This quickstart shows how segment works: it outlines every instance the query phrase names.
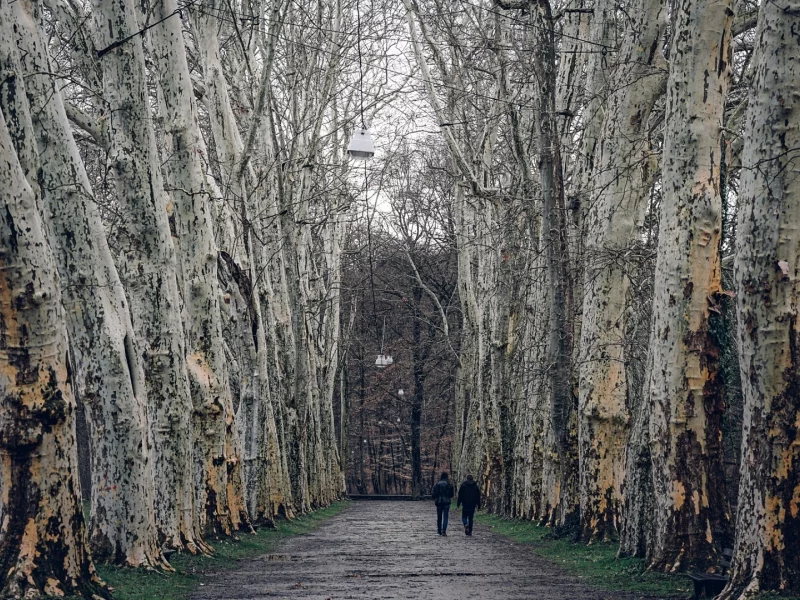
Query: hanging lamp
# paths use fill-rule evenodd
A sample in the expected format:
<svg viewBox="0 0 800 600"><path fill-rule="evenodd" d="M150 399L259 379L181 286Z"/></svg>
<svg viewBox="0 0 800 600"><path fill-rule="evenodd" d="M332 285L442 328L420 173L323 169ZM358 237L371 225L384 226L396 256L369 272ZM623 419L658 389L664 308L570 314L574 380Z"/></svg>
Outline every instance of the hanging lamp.
<svg viewBox="0 0 800 600"><path fill-rule="evenodd" d="M356 1L357 27L357 44L359 71L359 85L360 113L362 126L354 130L353 135L348 146L347 152L350 157L357 160L370 160L375 154L375 148L369 131L365 124L364 113L364 95L363 91L364 77L361 47L361 18L358 3Z"/></svg>
<svg viewBox="0 0 800 600"><path fill-rule="evenodd" d="M375 149L370 132L367 128L356 128L350 141L347 151L350 157L359 160L367 160L373 157L375 153Z"/></svg>
<svg viewBox="0 0 800 600"><path fill-rule="evenodd" d="M376 368L384 368L393 364L393 358L391 355L387 355L379 354L375 362Z"/></svg>
<svg viewBox="0 0 800 600"><path fill-rule="evenodd" d="M386 319L384 316L383 328L381 340L381 348L380 353L377 358L375 362L375 366L380 369L382 369L393 364L393 357L390 355L383 355L383 345L385 334L385 327Z"/></svg>

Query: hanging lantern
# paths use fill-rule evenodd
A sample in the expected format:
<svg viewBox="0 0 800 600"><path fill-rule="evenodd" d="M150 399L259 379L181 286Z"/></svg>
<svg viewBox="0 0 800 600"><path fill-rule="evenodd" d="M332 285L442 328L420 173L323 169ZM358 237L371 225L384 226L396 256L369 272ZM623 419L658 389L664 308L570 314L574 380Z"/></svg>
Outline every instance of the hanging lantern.
<svg viewBox="0 0 800 600"><path fill-rule="evenodd" d="M391 355L387 355L379 354L376 360L375 364L377 368L384 368L393 364L393 358Z"/></svg>
<svg viewBox="0 0 800 600"><path fill-rule="evenodd" d="M356 128L349 144L347 151L351 158L362 160L367 160L373 157L375 153L375 148L369 130L365 128Z"/></svg>
<svg viewBox="0 0 800 600"><path fill-rule="evenodd" d="M386 318L384 317L383 327L381 339L381 343L380 350L381 354L379 354L375 362L376 367L380 369L384 368L393 364L393 357L390 355L382 355L384 343L385 333Z"/></svg>

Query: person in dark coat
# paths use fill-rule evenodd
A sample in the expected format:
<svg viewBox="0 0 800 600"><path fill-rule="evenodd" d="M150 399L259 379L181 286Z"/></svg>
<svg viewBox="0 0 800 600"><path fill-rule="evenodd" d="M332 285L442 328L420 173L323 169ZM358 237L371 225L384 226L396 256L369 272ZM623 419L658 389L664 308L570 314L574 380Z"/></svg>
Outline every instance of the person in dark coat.
<svg viewBox="0 0 800 600"><path fill-rule="evenodd" d="M472 536L473 521L475 510L481 508L481 497L479 488L472 475L467 475L466 481L462 483L459 489L457 501L457 507L462 506L462 521L464 525L466 536Z"/></svg>
<svg viewBox="0 0 800 600"><path fill-rule="evenodd" d="M448 523L449 511L452 499L454 495L454 488L449 479L448 473L443 472L439 480L433 487L431 494L437 509L437 527L439 535L446 536L446 531Z"/></svg>

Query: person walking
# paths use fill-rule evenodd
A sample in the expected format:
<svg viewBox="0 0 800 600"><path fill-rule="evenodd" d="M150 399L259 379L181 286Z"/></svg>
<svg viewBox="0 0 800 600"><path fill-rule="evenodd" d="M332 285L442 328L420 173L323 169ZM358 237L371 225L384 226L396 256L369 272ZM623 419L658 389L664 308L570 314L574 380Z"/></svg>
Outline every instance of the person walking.
<svg viewBox="0 0 800 600"><path fill-rule="evenodd" d="M465 530L465 535L472 536L473 522L475 510L481 507L481 497L479 488L472 475L467 475L466 480L461 485L459 489L457 501L457 507L462 506L462 520Z"/></svg>
<svg viewBox="0 0 800 600"><path fill-rule="evenodd" d="M443 472L439 480L433 487L431 494L437 509L437 524L438 534L445 537L448 523L449 511L452 499L454 495L454 488L449 479L448 472Z"/></svg>

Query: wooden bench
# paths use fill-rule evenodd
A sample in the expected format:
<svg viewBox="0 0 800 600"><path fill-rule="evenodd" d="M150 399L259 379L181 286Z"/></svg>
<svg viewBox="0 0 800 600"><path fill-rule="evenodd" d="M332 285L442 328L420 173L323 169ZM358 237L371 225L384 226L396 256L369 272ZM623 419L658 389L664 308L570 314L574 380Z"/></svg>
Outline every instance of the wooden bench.
<svg viewBox="0 0 800 600"><path fill-rule="evenodd" d="M729 578L725 573L731 565L733 550L728 548L723 550L723 554L720 563L722 570L722 574L700 573L690 573L689 576L694 584L694 599L709 598L713 598L722 592Z"/></svg>

